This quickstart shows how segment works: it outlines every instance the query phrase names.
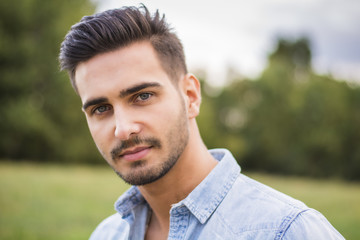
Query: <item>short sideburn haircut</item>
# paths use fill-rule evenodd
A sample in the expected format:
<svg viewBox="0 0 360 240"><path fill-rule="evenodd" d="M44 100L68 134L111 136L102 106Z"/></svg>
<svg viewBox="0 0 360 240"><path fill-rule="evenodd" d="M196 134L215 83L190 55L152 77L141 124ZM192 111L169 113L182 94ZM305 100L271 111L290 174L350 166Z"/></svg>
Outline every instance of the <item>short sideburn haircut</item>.
<svg viewBox="0 0 360 240"><path fill-rule="evenodd" d="M149 41L153 47L160 61L162 67L172 81L176 83L181 75L187 72L183 47L179 39L166 22L164 14L161 18L158 11L152 16L146 7L143 4L140 8L132 7L127 7L110 10L90 16L83 17L80 22L72 26L61 45L59 57L61 70L66 70L70 77L71 83L76 92L78 92L75 80L75 71L79 63L84 62L99 54L109 52L129 45L132 43L143 41Z"/></svg>

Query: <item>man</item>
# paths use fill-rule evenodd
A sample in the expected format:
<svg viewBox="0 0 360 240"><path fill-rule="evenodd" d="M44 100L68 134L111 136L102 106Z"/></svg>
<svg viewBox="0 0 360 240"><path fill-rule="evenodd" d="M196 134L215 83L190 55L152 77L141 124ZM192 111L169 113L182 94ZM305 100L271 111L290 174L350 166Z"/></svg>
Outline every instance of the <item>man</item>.
<svg viewBox="0 0 360 240"><path fill-rule="evenodd" d="M60 59L62 69L66 69L70 75L71 83L81 99L90 131L99 150L107 162L122 179L133 186L119 198L115 205L117 213L103 221L92 234L91 239L342 239L342 237L321 214L300 202L248 178L240 173L240 169L230 152L224 149L208 150L201 139L195 118L199 113L201 98L199 82L194 75L187 73L182 44L159 13L151 15L143 5L141 8L129 7L108 11L84 18L70 30L61 46Z"/></svg>

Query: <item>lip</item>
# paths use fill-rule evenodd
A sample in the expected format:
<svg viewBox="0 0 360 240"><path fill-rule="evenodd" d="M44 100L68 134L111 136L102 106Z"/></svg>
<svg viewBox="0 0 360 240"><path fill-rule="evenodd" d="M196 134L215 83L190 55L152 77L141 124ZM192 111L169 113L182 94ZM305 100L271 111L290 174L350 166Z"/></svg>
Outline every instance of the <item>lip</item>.
<svg viewBox="0 0 360 240"><path fill-rule="evenodd" d="M152 147L147 146L145 147L136 147L136 148L124 151L120 156L123 160L131 162L140 160L141 159L142 159L150 152L151 148Z"/></svg>

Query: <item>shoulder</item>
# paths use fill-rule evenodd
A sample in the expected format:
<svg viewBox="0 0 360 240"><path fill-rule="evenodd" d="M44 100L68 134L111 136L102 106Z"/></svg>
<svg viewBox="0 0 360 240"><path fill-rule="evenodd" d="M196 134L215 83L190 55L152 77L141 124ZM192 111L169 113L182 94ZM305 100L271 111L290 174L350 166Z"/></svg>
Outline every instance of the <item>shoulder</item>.
<svg viewBox="0 0 360 240"><path fill-rule="evenodd" d="M121 239L128 239L129 225L126 221L122 219L120 215L117 213L113 215L112 215L104 220L99 224L91 235L90 240Z"/></svg>
<svg viewBox="0 0 360 240"><path fill-rule="evenodd" d="M252 179L240 174L238 178L214 215L214 220L234 236L240 236L244 238L251 237L249 238L262 236L266 239L287 239L282 237L290 236L288 239L308 239L306 238L294 238L296 232L311 233L320 229L336 231L321 214L310 208L301 202Z"/></svg>
<svg viewBox="0 0 360 240"><path fill-rule="evenodd" d="M287 229L281 234L280 233L278 239L282 239L286 240L289 239L325 239L345 239L327 220L322 214L313 209L309 209L309 210L301 212L289 225Z"/></svg>
<svg viewBox="0 0 360 240"><path fill-rule="evenodd" d="M269 225L279 225L286 218L296 217L301 212L309 208L303 203L254 180L242 174L240 174L225 198L223 202L219 207L219 215L237 212L234 214L234 218L226 218L235 222L240 220L244 220L243 226L249 226L249 228L253 228L257 225L264 226L265 221Z"/></svg>

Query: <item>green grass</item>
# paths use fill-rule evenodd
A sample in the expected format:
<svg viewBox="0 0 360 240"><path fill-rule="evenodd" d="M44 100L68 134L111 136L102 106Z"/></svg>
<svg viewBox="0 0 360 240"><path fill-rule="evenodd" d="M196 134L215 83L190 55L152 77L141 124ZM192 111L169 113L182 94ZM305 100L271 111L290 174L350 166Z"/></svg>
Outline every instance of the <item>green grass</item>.
<svg viewBox="0 0 360 240"><path fill-rule="evenodd" d="M9 239L87 239L99 222L114 212L113 203L117 198L128 186L121 181L109 167L41 165L24 163L17 164L1 162L0 167L0 239L4 240ZM262 182L303 201L309 206L321 211L335 227L348 239L360 239L360 183L350 183L334 180L316 180L304 178L283 177L260 174L247 174Z"/></svg>
<svg viewBox="0 0 360 240"><path fill-rule="evenodd" d="M102 167L70 166L63 166L45 165L0 163L0 239L48 239L87 239L100 221L115 212L113 208L113 203L117 198L128 186L123 183L110 168Z"/></svg>

